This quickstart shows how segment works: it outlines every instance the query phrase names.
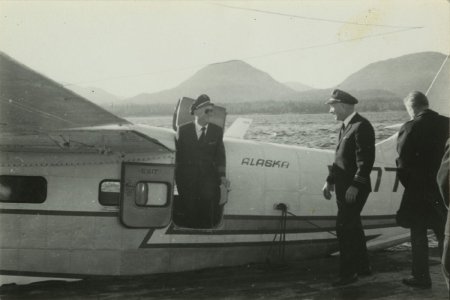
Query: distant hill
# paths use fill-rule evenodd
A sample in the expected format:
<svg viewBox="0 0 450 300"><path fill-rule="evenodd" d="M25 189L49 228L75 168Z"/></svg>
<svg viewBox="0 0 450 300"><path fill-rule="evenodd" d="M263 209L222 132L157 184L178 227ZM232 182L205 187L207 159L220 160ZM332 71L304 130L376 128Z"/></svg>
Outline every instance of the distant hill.
<svg viewBox="0 0 450 300"><path fill-rule="evenodd" d="M309 86L299 82L295 82L291 81L292 82L283 82L283 84L296 91L300 92L315 89Z"/></svg>
<svg viewBox="0 0 450 300"><path fill-rule="evenodd" d="M338 86L345 90L377 90L375 89L384 90L394 93L402 98L407 95L410 91L415 90L426 92L430 84L438 71L446 56L440 53L434 52L424 52L420 53L411 54L370 64L351 75Z"/></svg>
<svg viewBox="0 0 450 300"><path fill-rule="evenodd" d="M108 105L120 103L122 99L121 97L114 95L100 88L94 87L84 87L73 85L67 85L66 87L77 94L89 100L98 105L104 106L108 106Z"/></svg>
<svg viewBox="0 0 450 300"><path fill-rule="evenodd" d="M275 80L268 74L253 67L245 62L237 60L227 62L212 64L203 68L187 80L183 82L175 88L156 93L148 94L146 93L124 100L128 104L176 103L177 99L183 96L193 97L194 98L203 93L209 94L213 102L227 103L240 102L271 101L290 100L295 99L296 91Z"/></svg>
<svg viewBox="0 0 450 300"><path fill-rule="evenodd" d="M243 114L248 113L282 113L289 112L308 113L324 112L328 110L325 104L335 86L327 89L311 89L305 90L308 86L295 82L290 82L283 84L275 80L268 74L257 69L242 61L229 61L229 62L213 64L205 67L175 88L152 94L144 94L122 101L124 105L115 107L115 113L122 116L129 115L146 115L171 114L177 99L183 96L195 97L202 93L207 93L215 103L226 105L229 113ZM436 52L423 52L398 57L370 64L346 78L338 87L351 93L360 100L358 110L367 111L404 110L402 100L407 93L413 90L418 90L426 92L443 62L446 56ZM441 112L450 111L449 101L450 87L448 83L449 63L447 63L430 93L431 106Z"/></svg>

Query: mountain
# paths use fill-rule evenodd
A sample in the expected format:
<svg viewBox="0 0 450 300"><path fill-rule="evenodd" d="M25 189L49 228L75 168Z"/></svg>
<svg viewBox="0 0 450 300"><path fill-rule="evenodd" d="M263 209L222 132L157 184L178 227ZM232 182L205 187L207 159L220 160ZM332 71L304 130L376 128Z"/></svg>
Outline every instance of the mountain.
<svg viewBox="0 0 450 300"><path fill-rule="evenodd" d="M407 95L410 91L415 90L426 92L444 60L446 56L440 53L434 52L421 52L377 62L370 64L351 75L338 86L345 90L376 90L376 89L388 91L394 93L402 98Z"/></svg>
<svg viewBox="0 0 450 300"><path fill-rule="evenodd" d="M274 100L295 100L296 91L275 80L268 74L251 66L243 61L234 60L221 63L217 63L206 66L175 88L151 94L145 93L125 100L127 104L176 103L177 99L183 96L194 98L201 94L205 93L209 95L213 102L224 103L265 101Z"/></svg>
<svg viewBox="0 0 450 300"><path fill-rule="evenodd" d="M241 61L231 61L209 65L202 69L175 88L152 94L142 94L121 102L128 104L125 109L119 106L115 110L119 115L169 114L173 112L173 107L178 99L183 96L195 98L202 93L210 94L213 102L227 105L228 110L233 113L307 112L313 113L326 111L328 107L324 104L330 96L334 88L341 88L352 94L360 100L359 109L367 111L378 111L403 109L402 99L409 92L413 90L419 90L426 92L445 59L445 55L435 52L423 52L398 57L373 63L352 74L337 86L326 89L312 89L297 91L305 86L296 82L290 82L283 84L275 80L269 75ZM444 67L430 94L431 107L441 111L450 111L448 97L450 93L450 87L448 80L450 71L448 62ZM270 101L280 101L275 103Z"/></svg>
<svg viewBox="0 0 450 300"><path fill-rule="evenodd" d="M290 81L292 82L284 82L283 84L296 91L300 92L309 91L307 90L312 90L315 89L311 87L302 83L298 82Z"/></svg>
<svg viewBox="0 0 450 300"><path fill-rule="evenodd" d="M67 85L66 87L77 94L89 100L98 105L105 106L118 103L123 99L120 97L112 94L100 88L94 87L84 87L73 85Z"/></svg>

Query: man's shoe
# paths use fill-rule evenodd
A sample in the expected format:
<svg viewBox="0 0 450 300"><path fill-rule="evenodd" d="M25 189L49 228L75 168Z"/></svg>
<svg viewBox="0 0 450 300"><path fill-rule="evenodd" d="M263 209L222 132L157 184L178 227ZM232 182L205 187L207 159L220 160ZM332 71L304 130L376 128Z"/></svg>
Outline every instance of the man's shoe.
<svg viewBox="0 0 450 300"><path fill-rule="evenodd" d="M355 274L350 276L344 277L342 277L338 280L332 283L332 286L336 286L334 287L340 286L344 286L355 282L359 279L358 278L357 274Z"/></svg>
<svg viewBox="0 0 450 300"><path fill-rule="evenodd" d="M364 269L363 269L357 272L357 275L363 277L370 276L374 273L373 272L371 267L369 267Z"/></svg>
<svg viewBox="0 0 450 300"><path fill-rule="evenodd" d="M406 278L402 280L402 283L409 286L424 289L430 289L432 285L431 280L420 280L414 277L409 277L411 278Z"/></svg>

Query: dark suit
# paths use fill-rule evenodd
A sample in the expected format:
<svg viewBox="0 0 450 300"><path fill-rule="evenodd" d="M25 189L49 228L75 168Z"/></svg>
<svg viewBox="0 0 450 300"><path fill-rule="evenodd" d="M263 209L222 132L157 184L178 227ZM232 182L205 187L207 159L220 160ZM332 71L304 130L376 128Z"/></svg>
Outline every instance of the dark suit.
<svg viewBox="0 0 450 300"><path fill-rule="evenodd" d="M444 153L444 147L449 135L449 119L431 110L427 109L416 115L413 120L406 122L401 128L398 135L397 150L399 156L396 161L398 169L397 173L400 181L405 188L400 206L396 216L400 225L411 229L412 257L413 255L412 270L413 277L426 282L430 281L428 262L428 249L427 228L433 229L437 237L441 251L442 247L446 213L436 180L436 176Z"/></svg>
<svg viewBox="0 0 450 300"><path fill-rule="evenodd" d="M450 298L450 247L449 243L450 237L450 218L449 199L450 195L449 188L449 178L450 172L449 168L450 160L450 139L448 139L445 149L445 153L440 167L437 176L437 180L440 191L448 210L445 231L445 237L443 250L442 261L443 272L449 289L449 300Z"/></svg>
<svg viewBox="0 0 450 300"><path fill-rule="evenodd" d="M440 192L446 206L449 207L449 199L450 195L449 186L449 172L450 172L449 168L450 158L449 159L450 153L450 139L448 139L445 148L445 152L439 169L437 175L437 181Z"/></svg>
<svg viewBox="0 0 450 300"><path fill-rule="evenodd" d="M339 137L339 142L336 149L335 160L331 168L329 176L327 178L327 182L335 185L336 196L338 207L338 212L336 224L336 231L339 242L340 258L340 276L345 277L352 276L360 271L365 271L369 269L369 264L367 252L365 235L362 226L360 214L363 208L371 189L370 173L374 164L375 154L375 137L374 130L369 121L358 114L355 114L343 132L341 131ZM345 196L347 189L351 186L358 187L358 193L355 203L350 204L345 201Z"/></svg>
<svg viewBox="0 0 450 300"><path fill-rule="evenodd" d="M203 141L199 141L196 132L195 124L192 122L179 127L178 138L176 142L176 182L180 197L175 205L177 206L175 210L184 214L174 221L178 224L196 228L210 228L216 225L220 220L220 209L219 205L220 191L219 187L220 183L220 177L225 176L225 151L223 141L223 131L221 127L211 123L208 125L205 137Z"/></svg>

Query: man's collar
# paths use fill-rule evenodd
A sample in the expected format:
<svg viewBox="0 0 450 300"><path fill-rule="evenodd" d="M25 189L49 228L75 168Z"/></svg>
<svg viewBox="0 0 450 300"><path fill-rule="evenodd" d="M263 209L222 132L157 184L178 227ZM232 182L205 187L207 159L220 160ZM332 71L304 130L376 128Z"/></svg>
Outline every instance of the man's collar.
<svg viewBox="0 0 450 300"><path fill-rule="evenodd" d="M194 122L196 130L196 131L200 131L202 127L205 127L207 130L208 126L208 122L206 125L202 126L199 124L198 123L196 119Z"/></svg>
<svg viewBox="0 0 450 300"><path fill-rule="evenodd" d="M437 113L432 110L428 108L425 109L417 113L413 118L413 119L421 116L428 113Z"/></svg>
<svg viewBox="0 0 450 300"><path fill-rule="evenodd" d="M347 117L343 122L343 123L345 127L346 128L350 122L352 118L356 115L356 111L355 111Z"/></svg>

